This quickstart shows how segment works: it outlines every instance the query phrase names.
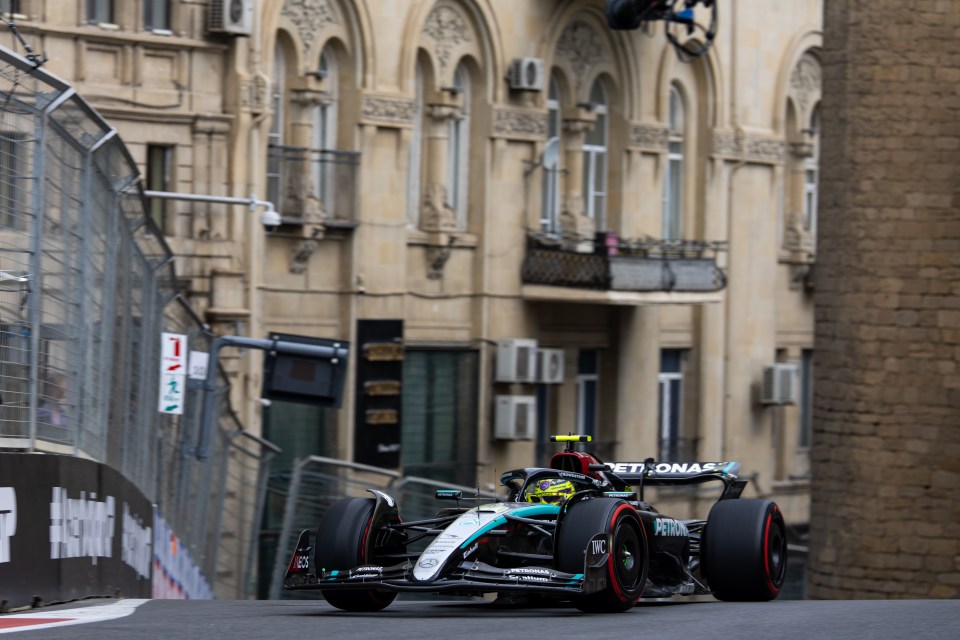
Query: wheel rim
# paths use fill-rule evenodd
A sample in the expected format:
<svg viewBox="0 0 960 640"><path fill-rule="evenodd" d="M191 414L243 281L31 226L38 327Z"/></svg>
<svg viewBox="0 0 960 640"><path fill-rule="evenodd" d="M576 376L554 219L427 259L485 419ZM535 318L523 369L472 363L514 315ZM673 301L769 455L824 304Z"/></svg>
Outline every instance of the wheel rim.
<svg viewBox="0 0 960 640"><path fill-rule="evenodd" d="M636 528L621 520L617 526L614 537L614 552L612 560L614 564L614 573L620 585L624 592L632 593L638 588L643 568L642 547Z"/></svg>

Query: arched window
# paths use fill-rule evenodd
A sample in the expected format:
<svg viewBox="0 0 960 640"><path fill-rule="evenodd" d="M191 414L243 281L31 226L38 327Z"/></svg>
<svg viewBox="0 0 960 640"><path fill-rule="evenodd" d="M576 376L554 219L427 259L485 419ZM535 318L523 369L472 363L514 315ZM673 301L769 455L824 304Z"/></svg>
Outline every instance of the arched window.
<svg viewBox="0 0 960 640"><path fill-rule="evenodd" d="M320 56L316 72L323 80L325 90L324 98L314 106L312 115L311 168L314 195L330 209L333 205L334 200L333 187L334 189L333 171L336 166L324 152L336 149L337 111L337 95L338 79L335 58L325 50Z"/></svg>
<svg viewBox="0 0 960 640"><path fill-rule="evenodd" d="M456 215L458 229L467 229L469 156L470 110L471 95L468 71L461 62L456 69L453 80L453 88L461 97L462 110L459 117L450 119L449 125L447 159L447 179L449 203Z"/></svg>
<svg viewBox="0 0 960 640"><path fill-rule="evenodd" d="M274 49L274 66L270 99L273 116L268 137L267 200L274 203L281 203L283 194L283 152L285 124L284 111L285 107L286 61L284 46L278 40Z"/></svg>
<svg viewBox="0 0 960 640"><path fill-rule="evenodd" d="M679 240L682 232L684 153L685 111L682 95L676 86L671 86L669 97L669 109L668 122L669 130L667 163L665 175L663 198L663 238L669 240Z"/></svg>
<svg viewBox="0 0 960 640"><path fill-rule="evenodd" d="M541 231L552 234L560 232L559 218L560 210L560 194L561 122L561 108L556 78L551 78L546 106L548 111L547 129L547 141L543 152L542 165L543 171L541 216L540 223Z"/></svg>
<svg viewBox="0 0 960 640"><path fill-rule="evenodd" d="M819 131L820 127L819 116L819 109L815 109L812 115L810 125L810 137L812 145L812 152L804 161L803 221L805 227L810 233L811 237L815 240L816 236L819 171Z"/></svg>
<svg viewBox="0 0 960 640"><path fill-rule="evenodd" d="M607 146L608 142L607 121L607 102L606 93L601 82L597 80L593 85L590 98L591 106L596 116L595 124L585 137L583 148L584 155L583 178L583 189L587 216L593 219L598 230L606 229L607 165Z"/></svg>

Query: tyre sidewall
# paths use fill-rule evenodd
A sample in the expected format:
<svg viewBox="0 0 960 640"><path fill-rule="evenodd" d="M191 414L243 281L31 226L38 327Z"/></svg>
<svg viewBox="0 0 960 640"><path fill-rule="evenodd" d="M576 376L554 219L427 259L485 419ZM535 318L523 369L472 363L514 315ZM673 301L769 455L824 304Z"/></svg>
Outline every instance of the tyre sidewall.
<svg viewBox="0 0 960 640"><path fill-rule="evenodd" d="M328 510L317 529L317 546L315 554L315 565L318 570L345 570L377 560L369 557L374 529L372 521L376 501L371 498L346 498L336 502ZM373 590L355 591L339 591L323 590L323 595L332 606L350 611L377 611L389 605L398 595L394 592Z"/></svg>
<svg viewBox="0 0 960 640"><path fill-rule="evenodd" d="M562 525L557 533L555 554L558 569L567 573L584 573L585 554L589 543L597 534L603 533L611 536L611 545L616 545L614 538L618 527L630 527L635 530L637 542L641 548L636 560L643 563L636 583L632 585L621 584L616 549L611 548L606 565L608 584L602 591L575 599L574 604L583 610L602 612L627 610L635 604L641 595L645 583L648 563L648 547L644 529L633 507L624 501L606 498L592 498L573 504L564 516Z"/></svg>
<svg viewBox="0 0 960 640"><path fill-rule="evenodd" d="M729 500L716 503L709 514L703 536L701 566L710 587L717 599L733 601L767 601L777 597L782 587L786 571L786 553L785 524L779 507L770 500Z"/></svg>

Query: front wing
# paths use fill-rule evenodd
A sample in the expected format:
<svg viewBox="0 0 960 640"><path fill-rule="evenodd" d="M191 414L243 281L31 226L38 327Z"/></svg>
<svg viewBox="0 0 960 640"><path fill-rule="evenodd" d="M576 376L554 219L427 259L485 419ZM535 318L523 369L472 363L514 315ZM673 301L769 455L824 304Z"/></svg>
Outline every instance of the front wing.
<svg viewBox="0 0 960 640"><path fill-rule="evenodd" d="M550 567L532 566L516 568L499 568L477 561L463 560L441 572L440 576L430 581L420 581L413 578L414 562L410 560L391 566L364 565L342 570L314 570L311 565L310 531L302 531L282 585L287 590L333 590L374 589L387 591L474 594L497 592L518 592L561 593L571 595L584 595L599 591L606 587L608 576L607 564L609 544L589 544L584 563L584 572L573 574L562 572ZM593 553L589 549L604 549L602 553ZM606 534L599 534L596 539L606 539Z"/></svg>

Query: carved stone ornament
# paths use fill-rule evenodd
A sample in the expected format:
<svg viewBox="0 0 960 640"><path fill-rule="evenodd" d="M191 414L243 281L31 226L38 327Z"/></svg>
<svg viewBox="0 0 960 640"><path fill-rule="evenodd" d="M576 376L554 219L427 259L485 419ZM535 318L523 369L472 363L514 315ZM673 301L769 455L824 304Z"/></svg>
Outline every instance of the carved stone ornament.
<svg viewBox="0 0 960 640"><path fill-rule="evenodd" d="M473 40L468 22L459 11L448 5L438 4L428 16L422 30L422 36L434 42L433 49L440 66L441 76L445 76L453 51L461 44L468 43Z"/></svg>
<svg viewBox="0 0 960 640"><path fill-rule="evenodd" d="M548 126L547 113L539 111L511 109L501 109L495 110L494 137L522 140L543 141L547 136Z"/></svg>
<svg viewBox="0 0 960 640"><path fill-rule="evenodd" d="M364 96L362 106L362 112L364 120L378 123L408 126L413 126L417 113L417 104L412 100L397 97L375 96Z"/></svg>
<svg viewBox="0 0 960 640"><path fill-rule="evenodd" d="M457 105L439 104L429 104L427 107L427 114L430 120L439 123L445 123L451 120L459 120L463 118L463 109Z"/></svg>
<svg viewBox="0 0 960 640"><path fill-rule="evenodd" d="M258 74L251 77L243 78L240 83L239 94L241 108L249 111L255 114L263 113L268 102L267 97L269 89L269 81L263 74Z"/></svg>
<svg viewBox="0 0 960 640"><path fill-rule="evenodd" d="M427 278L434 280L442 278L445 265L449 259L452 251L449 243L445 246L431 246L426 249L427 271ZM452 241L453 236L449 237Z"/></svg>
<svg viewBox="0 0 960 640"><path fill-rule="evenodd" d="M802 216L796 213L791 213L788 217L785 231L783 248L788 251L805 257L813 255L814 251L814 241L811 232L804 223Z"/></svg>
<svg viewBox="0 0 960 640"><path fill-rule="evenodd" d="M423 207L420 218L422 230L432 232L455 232L457 228L455 211L447 204L447 191L445 185L439 184L432 184L427 186L425 190Z"/></svg>
<svg viewBox="0 0 960 640"><path fill-rule="evenodd" d="M592 76L590 71L600 64L610 59L610 53L598 33L590 26L583 22L578 21L570 24L563 32L557 44L556 57L572 70L576 81L578 94L581 93L581 85L584 79Z"/></svg>
<svg viewBox="0 0 960 640"><path fill-rule="evenodd" d="M798 62L791 75L790 82L790 91L801 110L805 113L810 106L819 99L821 93L822 73L820 65L816 58L809 54L804 54Z"/></svg>
<svg viewBox="0 0 960 640"><path fill-rule="evenodd" d="M779 164L784 162L785 157L786 145L783 140L753 136L748 136L745 140L745 159L749 161L761 164Z"/></svg>
<svg viewBox="0 0 960 640"><path fill-rule="evenodd" d="M660 152L668 149L669 135L668 127L635 123L631 124L630 135L630 146L636 148Z"/></svg>
<svg viewBox="0 0 960 640"><path fill-rule="evenodd" d="M290 273L301 274L305 272L308 266L310 257L313 255L317 248L318 244L314 239L306 239L295 245L292 251L291 262L289 266Z"/></svg>
<svg viewBox="0 0 960 640"><path fill-rule="evenodd" d="M335 24L339 22L336 13L330 5L330 0L286 0L281 13L295 24L297 28L302 41L308 45L314 41L317 34L325 27L330 24Z"/></svg>
<svg viewBox="0 0 960 640"><path fill-rule="evenodd" d="M759 164L780 164L784 162L786 151L786 143L780 139L749 135L738 137L734 132L713 132L713 152L715 156L725 158Z"/></svg>

